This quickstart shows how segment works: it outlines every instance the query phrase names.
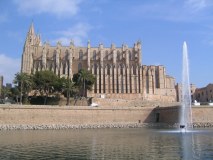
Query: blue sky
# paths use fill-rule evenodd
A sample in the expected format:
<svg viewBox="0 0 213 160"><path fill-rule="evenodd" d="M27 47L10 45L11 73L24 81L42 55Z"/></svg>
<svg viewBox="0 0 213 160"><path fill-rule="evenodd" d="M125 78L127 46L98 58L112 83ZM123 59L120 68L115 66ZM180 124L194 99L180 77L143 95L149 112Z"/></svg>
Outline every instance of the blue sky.
<svg viewBox="0 0 213 160"><path fill-rule="evenodd" d="M141 40L142 44L142 64L147 65L165 65L167 74L175 77L177 82L181 82L182 46L185 40L188 45L190 65L190 81L199 87L203 87L212 82L213 78L212 70L213 66L213 0L166 0L162 1L156 0L71 0L0 0L0 75L4 75L4 83L11 83L14 77L14 74L20 71L21 58L24 42L30 25L33 20L36 33L40 33L43 41L49 41L53 46L59 39L65 45L69 44L70 39L74 39L76 46L86 46L88 39L90 40L92 46L98 46L101 42L108 48L113 42L118 48L124 43L131 47L137 40Z"/></svg>

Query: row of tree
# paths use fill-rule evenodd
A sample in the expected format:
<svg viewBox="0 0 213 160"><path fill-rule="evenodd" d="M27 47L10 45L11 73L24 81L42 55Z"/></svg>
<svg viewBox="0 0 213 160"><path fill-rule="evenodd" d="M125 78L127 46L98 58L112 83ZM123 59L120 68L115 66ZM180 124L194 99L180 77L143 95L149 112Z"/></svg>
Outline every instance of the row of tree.
<svg viewBox="0 0 213 160"><path fill-rule="evenodd" d="M17 102L23 103L27 103L29 95L40 96L44 97L44 104L48 103L47 102L47 99L49 96L58 95L64 94L67 99L67 105L69 105L71 95L72 96L81 96L86 97L87 95L87 90L91 90L93 85L95 82L95 76L90 72L84 69L80 69L78 73L74 74L72 79L68 78L61 78L56 75L51 71L39 71L34 74L19 73L15 74L15 77L13 82L16 86L10 89L10 91L11 96L15 98Z"/></svg>

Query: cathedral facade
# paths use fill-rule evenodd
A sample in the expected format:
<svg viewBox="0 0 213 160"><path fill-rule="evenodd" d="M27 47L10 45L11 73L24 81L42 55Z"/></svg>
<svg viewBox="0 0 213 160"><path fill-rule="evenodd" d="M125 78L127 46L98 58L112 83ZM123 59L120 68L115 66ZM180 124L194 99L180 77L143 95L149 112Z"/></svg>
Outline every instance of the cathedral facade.
<svg viewBox="0 0 213 160"><path fill-rule="evenodd" d="M22 61L21 72L32 74L37 71L46 70L52 71L60 77L72 78L73 74L77 73L80 69L84 68L91 71L96 77L96 82L91 92L87 92L88 96L94 97L111 98L133 99L154 100L159 100L169 102L176 101L175 80L173 77L166 75L165 67L161 65L157 66L152 65L150 66L142 65L142 49L141 42L136 42L131 48L124 44L120 47L116 47L113 43L108 49L102 43L97 47L91 47L89 40L86 47L79 47L75 46L73 41L71 41L69 46L63 46L59 41L56 46L52 46L48 43L42 44L40 35L36 35L32 24L28 32L22 55Z"/></svg>

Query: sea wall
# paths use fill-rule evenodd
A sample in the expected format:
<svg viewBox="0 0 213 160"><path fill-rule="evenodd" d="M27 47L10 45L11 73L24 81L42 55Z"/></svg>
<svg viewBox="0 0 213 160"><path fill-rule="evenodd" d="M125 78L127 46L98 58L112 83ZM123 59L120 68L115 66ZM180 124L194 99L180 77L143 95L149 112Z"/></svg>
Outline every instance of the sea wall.
<svg viewBox="0 0 213 160"><path fill-rule="evenodd" d="M0 130L9 129L54 129L77 128L110 128L114 127L118 128L129 127L160 126L173 126L177 125L179 117L179 106L167 107L101 107L77 106L70 107L64 106L50 106L14 105L0 105ZM193 117L194 127L213 127L213 117L212 115L213 107L199 106L201 107L193 107L192 111Z"/></svg>
<svg viewBox="0 0 213 160"><path fill-rule="evenodd" d="M7 125L8 126L24 125L25 126L38 126L42 125L51 126L53 125L58 126L63 125L67 126L71 125L76 126L94 125L125 124L151 123L155 123L155 115L153 112L154 107L135 108L137 107L128 108L130 107L108 108L100 108L85 106L80 106L68 107L64 106L60 107L50 106L27 106L23 105L23 106L18 105L4 106L4 105L0 107L0 125L3 126Z"/></svg>
<svg viewBox="0 0 213 160"><path fill-rule="evenodd" d="M213 108L212 106L202 105L200 106L192 106L192 120L194 127L213 127ZM155 111L156 117L158 113L158 122L161 123L175 124L179 122L180 110L180 106L174 106L172 107L163 107L155 108Z"/></svg>

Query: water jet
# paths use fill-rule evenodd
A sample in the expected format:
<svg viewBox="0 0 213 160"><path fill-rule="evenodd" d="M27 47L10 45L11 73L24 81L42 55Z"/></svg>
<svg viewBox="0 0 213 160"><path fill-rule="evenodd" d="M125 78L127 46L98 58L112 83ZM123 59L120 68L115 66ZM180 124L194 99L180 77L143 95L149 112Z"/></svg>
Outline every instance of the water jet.
<svg viewBox="0 0 213 160"><path fill-rule="evenodd" d="M188 131L189 128L192 127L192 119L191 102L191 94L190 89L189 72L189 66L188 61L189 63L188 56L188 51L186 42L184 42L183 45L183 53L182 70L182 95L181 102L180 118L180 130L181 132L185 131L184 132Z"/></svg>

